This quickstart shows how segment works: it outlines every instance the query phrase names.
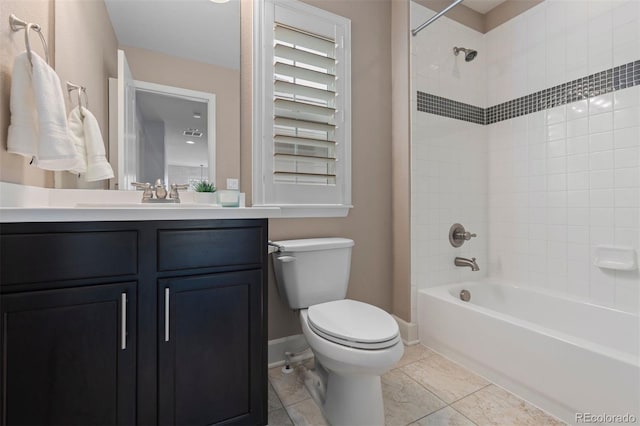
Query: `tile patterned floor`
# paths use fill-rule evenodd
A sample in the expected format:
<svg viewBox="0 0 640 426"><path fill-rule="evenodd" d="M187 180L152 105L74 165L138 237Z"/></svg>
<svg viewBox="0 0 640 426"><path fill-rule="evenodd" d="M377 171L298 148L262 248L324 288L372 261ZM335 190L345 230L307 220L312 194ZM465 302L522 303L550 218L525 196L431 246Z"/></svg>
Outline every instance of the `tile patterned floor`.
<svg viewBox="0 0 640 426"><path fill-rule="evenodd" d="M489 425L522 426L564 425L564 423L550 416L537 408L425 347L420 345L405 347L405 354L395 367L381 378L385 408L385 425L390 426L445 426L482 426ZM284 375L279 367L269 370L269 425L321 426L328 425L304 385L304 369L314 366L312 359L298 366L293 373Z"/></svg>

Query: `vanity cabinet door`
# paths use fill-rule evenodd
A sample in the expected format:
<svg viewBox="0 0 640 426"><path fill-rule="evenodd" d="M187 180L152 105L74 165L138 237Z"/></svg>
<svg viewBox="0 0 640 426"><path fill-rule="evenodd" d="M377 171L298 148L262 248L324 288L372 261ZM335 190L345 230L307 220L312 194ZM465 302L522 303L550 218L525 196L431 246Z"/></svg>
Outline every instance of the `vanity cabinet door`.
<svg viewBox="0 0 640 426"><path fill-rule="evenodd" d="M159 324L159 423L183 425L234 424L266 424L265 395L266 395L265 356L262 303L261 270L244 271L174 278L159 280L159 312L163 318Z"/></svg>
<svg viewBox="0 0 640 426"><path fill-rule="evenodd" d="M1 295L0 340L2 345L0 379L2 387L0 402L1 421L5 425L97 425L135 424L136 356L136 283L120 283L78 288L27 292Z"/></svg>

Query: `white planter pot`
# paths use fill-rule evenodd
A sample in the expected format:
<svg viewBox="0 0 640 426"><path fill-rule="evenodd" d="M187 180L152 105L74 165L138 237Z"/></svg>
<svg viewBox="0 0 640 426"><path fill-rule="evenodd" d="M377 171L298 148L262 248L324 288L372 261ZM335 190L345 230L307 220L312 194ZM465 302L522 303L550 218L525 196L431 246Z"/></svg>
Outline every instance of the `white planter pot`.
<svg viewBox="0 0 640 426"><path fill-rule="evenodd" d="M217 204L217 194L214 192L195 192L194 195L194 201L195 203L206 204Z"/></svg>

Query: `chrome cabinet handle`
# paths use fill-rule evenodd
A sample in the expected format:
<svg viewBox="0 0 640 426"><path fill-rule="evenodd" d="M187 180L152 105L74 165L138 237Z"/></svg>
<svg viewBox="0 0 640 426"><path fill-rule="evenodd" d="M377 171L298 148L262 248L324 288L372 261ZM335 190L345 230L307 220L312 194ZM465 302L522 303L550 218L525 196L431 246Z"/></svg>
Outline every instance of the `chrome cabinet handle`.
<svg viewBox="0 0 640 426"><path fill-rule="evenodd" d="M170 290L169 288L165 288L165 342L169 342L169 314L170 316L169 310L170 294Z"/></svg>
<svg viewBox="0 0 640 426"><path fill-rule="evenodd" d="M126 310L127 306L127 295L124 291L121 295L121 350L126 350L127 324L127 314Z"/></svg>

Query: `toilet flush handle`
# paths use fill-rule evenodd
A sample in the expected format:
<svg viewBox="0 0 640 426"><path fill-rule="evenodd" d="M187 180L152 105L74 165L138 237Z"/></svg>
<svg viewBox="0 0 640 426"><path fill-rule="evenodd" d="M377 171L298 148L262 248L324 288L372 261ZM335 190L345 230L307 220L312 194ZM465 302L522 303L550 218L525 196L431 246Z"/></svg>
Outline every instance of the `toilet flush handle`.
<svg viewBox="0 0 640 426"><path fill-rule="evenodd" d="M278 256L277 259L282 262L285 263L292 262L296 260L295 257L291 256Z"/></svg>

